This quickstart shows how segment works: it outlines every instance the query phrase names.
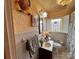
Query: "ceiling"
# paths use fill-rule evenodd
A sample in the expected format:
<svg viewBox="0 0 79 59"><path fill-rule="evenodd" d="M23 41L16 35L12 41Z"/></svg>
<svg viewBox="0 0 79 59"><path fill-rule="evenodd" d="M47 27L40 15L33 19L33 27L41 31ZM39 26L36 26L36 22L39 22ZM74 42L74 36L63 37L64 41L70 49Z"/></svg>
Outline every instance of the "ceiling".
<svg viewBox="0 0 79 59"><path fill-rule="evenodd" d="M37 13L42 9L42 10L47 12L48 14L48 18L53 18L62 17L68 14L69 14L75 10L75 0L71 0L73 1L69 4L65 6L62 6L57 4L57 0L31 0L31 14L33 14L33 15Z"/></svg>

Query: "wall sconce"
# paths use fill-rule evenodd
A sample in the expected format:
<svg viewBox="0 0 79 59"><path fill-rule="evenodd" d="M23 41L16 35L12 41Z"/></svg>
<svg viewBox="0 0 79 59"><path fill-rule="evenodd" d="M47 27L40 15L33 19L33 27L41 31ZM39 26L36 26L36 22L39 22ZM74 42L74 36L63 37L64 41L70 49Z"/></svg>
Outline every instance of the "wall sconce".
<svg viewBox="0 0 79 59"><path fill-rule="evenodd" d="M47 17L47 12L43 11L40 11L39 14L41 18L43 18Z"/></svg>

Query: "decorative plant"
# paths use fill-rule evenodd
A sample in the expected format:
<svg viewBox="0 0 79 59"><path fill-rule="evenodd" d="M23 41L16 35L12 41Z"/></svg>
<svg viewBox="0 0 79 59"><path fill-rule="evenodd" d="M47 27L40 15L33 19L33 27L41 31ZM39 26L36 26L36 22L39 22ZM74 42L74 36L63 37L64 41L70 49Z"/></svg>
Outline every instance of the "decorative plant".
<svg viewBox="0 0 79 59"><path fill-rule="evenodd" d="M42 47L43 43L43 40L41 38L39 41Z"/></svg>
<svg viewBox="0 0 79 59"><path fill-rule="evenodd" d="M47 42L48 40L49 32L48 31L44 31L45 39Z"/></svg>

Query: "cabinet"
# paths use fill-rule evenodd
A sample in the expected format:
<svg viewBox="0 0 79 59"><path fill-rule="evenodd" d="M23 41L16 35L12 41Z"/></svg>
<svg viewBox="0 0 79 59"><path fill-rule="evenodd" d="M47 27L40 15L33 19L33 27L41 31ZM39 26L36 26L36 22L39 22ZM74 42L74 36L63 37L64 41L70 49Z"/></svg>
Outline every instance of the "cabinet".
<svg viewBox="0 0 79 59"><path fill-rule="evenodd" d="M39 50L39 59L52 59L52 52L48 50L44 49L40 47Z"/></svg>

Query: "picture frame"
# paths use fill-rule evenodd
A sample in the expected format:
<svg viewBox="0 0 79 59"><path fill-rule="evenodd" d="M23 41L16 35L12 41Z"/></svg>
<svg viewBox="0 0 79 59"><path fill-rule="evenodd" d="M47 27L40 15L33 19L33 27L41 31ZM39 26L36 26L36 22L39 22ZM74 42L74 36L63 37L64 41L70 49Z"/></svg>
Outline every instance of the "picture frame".
<svg viewBox="0 0 79 59"><path fill-rule="evenodd" d="M38 27L38 17L37 16L33 16L31 17L32 23L33 28L34 27Z"/></svg>

